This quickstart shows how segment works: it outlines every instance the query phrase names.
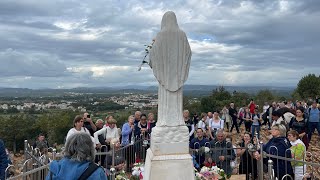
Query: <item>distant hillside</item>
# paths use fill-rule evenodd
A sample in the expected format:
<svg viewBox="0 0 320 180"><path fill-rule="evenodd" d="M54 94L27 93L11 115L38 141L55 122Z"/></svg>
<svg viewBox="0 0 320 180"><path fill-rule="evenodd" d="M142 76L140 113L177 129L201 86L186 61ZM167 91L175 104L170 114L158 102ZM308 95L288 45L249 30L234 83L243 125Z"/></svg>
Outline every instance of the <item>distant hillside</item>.
<svg viewBox="0 0 320 180"><path fill-rule="evenodd" d="M157 86L128 86L124 87L91 87L93 88L82 87L70 89L38 89L16 88L0 88L0 97L43 97L50 96L54 97L67 95L71 93L98 94L110 94L110 95L114 94L135 93L156 93L158 89ZM287 97L293 92L294 88L292 87L278 87L256 86L257 87L251 86L224 86L227 91L231 92L235 91L240 92L245 92L251 94L256 94L258 91L267 89L271 90L275 94ZM184 95L189 96L206 96L211 94L212 90L216 89L219 86L211 85L184 85Z"/></svg>

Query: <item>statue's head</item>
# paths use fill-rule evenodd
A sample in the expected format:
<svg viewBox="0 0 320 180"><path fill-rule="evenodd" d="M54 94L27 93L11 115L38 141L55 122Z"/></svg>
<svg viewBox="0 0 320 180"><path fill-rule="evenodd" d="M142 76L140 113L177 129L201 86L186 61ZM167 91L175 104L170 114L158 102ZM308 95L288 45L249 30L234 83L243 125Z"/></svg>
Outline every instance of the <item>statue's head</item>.
<svg viewBox="0 0 320 180"><path fill-rule="evenodd" d="M179 28L176 17L175 13L171 11L167 11L169 12L166 12L163 16L161 24L161 30L166 29L177 29L175 28L179 29Z"/></svg>

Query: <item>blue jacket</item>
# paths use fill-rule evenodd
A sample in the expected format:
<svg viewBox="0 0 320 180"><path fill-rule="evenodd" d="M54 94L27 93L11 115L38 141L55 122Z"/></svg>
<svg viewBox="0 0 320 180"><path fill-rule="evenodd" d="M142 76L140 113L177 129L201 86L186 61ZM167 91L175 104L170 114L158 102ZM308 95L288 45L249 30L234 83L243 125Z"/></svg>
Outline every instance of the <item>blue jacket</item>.
<svg viewBox="0 0 320 180"><path fill-rule="evenodd" d="M0 138L0 178L1 180L5 179L5 171L8 165L8 159L7 154L5 148L5 146L2 140Z"/></svg>
<svg viewBox="0 0 320 180"><path fill-rule="evenodd" d="M77 180L81 175L87 168L89 166L89 162L88 161L82 162L75 161L68 158L63 158L62 160L56 161L51 162L49 169L49 172L46 178L46 180L51 180L50 177L51 172L52 174L52 180L63 180L61 179L70 180ZM96 171L94 171L88 179L89 180L105 180L107 179L106 175L104 171L100 166Z"/></svg>
<svg viewBox="0 0 320 180"><path fill-rule="evenodd" d="M129 144L130 144L131 139L129 139L130 134L132 133L132 129L130 127L129 123L125 123L122 128L122 140L121 144L124 146L128 145Z"/></svg>
<svg viewBox="0 0 320 180"><path fill-rule="evenodd" d="M263 152L264 150L267 154L276 155L282 157L291 158L291 152L290 148L291 146L290 142L285 138L287 137L276 137L278 138L274 138L270 139L268 143L263 146ZM273 165L275 173L275 176L279 178L277 179L282 179L283 176L287 174L293 176L293 170L290 161L281 160L279 159L271 158L272 162L273 160ZM267 158L263 160L266 164L266 160L269 158Z"/></svg>

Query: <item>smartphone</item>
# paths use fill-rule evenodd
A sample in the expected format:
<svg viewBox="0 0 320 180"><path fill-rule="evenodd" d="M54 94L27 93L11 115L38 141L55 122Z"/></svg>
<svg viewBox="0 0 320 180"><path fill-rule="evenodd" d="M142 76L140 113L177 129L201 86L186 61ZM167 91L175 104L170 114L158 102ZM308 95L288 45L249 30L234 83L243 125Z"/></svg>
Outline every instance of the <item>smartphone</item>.
<svg viewBox="0 0 320 180"><path fill-rule="evenodd" d="M87 118L90 118L90 115L88 113Z"/></svg>

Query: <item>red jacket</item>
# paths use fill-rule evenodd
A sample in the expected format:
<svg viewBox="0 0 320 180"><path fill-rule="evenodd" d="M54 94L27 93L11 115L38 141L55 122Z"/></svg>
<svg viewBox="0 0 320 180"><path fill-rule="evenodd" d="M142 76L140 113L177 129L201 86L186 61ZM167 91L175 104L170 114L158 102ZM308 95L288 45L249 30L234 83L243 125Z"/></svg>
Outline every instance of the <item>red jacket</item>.
<svg viewBox="0 0 320 180"><path fill-rule="evenodd" d="M257 106L253 103L251 103L249 107L251 115L252 114L253 114L256 107Z"/></svg>

